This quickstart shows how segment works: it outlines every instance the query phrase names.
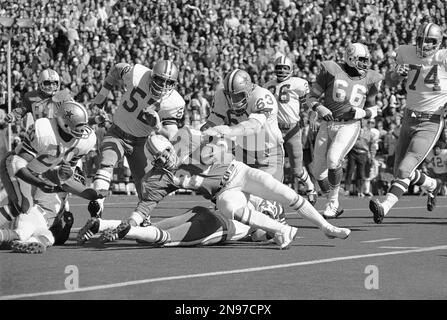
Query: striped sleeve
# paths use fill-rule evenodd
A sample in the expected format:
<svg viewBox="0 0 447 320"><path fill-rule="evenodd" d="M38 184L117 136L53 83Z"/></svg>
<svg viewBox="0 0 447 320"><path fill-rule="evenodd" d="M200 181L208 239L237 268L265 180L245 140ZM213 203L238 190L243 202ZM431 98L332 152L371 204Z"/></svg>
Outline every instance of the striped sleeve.
<svg viewBox="0 0 447 320"><path fill-rule="evenodd" d="M39 144L38 140L39 140L35 132L35 128L32 124L27 131L25 136L21 144L17 147L18 149L16 153L20 153L25 152L29 154L34 157L36 157L39 151Z"/></svg>

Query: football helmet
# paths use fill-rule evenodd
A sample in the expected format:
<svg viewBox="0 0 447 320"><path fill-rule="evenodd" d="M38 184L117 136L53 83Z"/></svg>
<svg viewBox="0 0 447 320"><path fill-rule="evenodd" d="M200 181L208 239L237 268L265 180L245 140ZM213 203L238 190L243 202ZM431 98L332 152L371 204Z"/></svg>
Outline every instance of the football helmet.
<svg viewBox="0 0 447 320"><path fill-rule="evenodd" d="M80 104L74 101L64 101L59 107L56 114L56 118L59 126L65 132L76 138L88 138L91 132L92 132L92 128L88 126L88 114L86 109Z"/></svg>
<svg viewBox="0 0 447 320"><path fill-rule="evenodd" d="M443 38L443 33L441 27L433 23L424 23L418 28L416 38L416 53L419 58L425 58L431 56L436 53L440 46Z"/></svg>
<svg viewBox="0 0 447 320"><path fill-rule="evenodd" d="M237 115L242 115L246 111L248 103L248 99L253 90L255 85L253 84L249 75L246 71L240 69L236 69L225 76L224 80L224 93L228 101L230 108L231 112Z"/></svg>
<svg viewBox="0 0 447 320"><path fill-rule="evenodd" d="M361 71L368 69L370 65L370 58L371 56L369 50L366 45L359 43L353 43L348 45L345 52L344 59L347 65Z"/></svg>
<svg viewBox="0 0 447 320"><path fill-rule="evenodd" d="M158 60L153 67L151 81L149 85L149 88L152 95L157 98L160 98L171 93L174 89L177 83L178 77L178 69L176 65L172 62L168 60Z"/></svg>
<svg viewBox="0 0 447 320"><path fill-rule="evenodd" d="M40 73L38 81L39 87L40 90L44 93L49 96L53 96L56 92L60 90L60 78L57 72L52 69L45 69Z"/></svg>
<svg viewBox="0 0 447 320"><path fill-rule="evenodd" d="M150 154L155 158L152 163L154 167L161 169L165 169L171 171L177 169L180 164L180 161L175 149L171 142L168 139L161 135L150 135L145 143L145 147Z"/></svg>
<svg viewBox="0 0 447 320"><path fill-rule="evenodd" d="M293 65L292 60L285 56L280 56L282 57L278 57L275 61L275 72L278 82L282 82L286 80L292 76L293 70Z"/></svg>

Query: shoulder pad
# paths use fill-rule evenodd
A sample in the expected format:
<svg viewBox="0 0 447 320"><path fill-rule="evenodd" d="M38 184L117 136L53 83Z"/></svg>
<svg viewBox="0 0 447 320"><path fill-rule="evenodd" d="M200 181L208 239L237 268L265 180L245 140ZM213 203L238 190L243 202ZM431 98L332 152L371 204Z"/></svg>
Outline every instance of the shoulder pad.
<svg viewBox="0 0 447 320"><path fill-rule="evenodd" d="M329 73L333 75L334 75L340 70L340 66L334 61L329 60L321 62L321 66L322 70L326 70Z"/></svg>

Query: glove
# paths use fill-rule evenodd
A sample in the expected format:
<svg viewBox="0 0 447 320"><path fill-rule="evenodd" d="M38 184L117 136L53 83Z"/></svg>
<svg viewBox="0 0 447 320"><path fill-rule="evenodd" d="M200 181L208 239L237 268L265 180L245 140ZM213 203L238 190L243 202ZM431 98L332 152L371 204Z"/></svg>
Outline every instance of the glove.
<svg viewBox="0 0 447 320"><path fill-rule="evenodd" d="M403 77L407 77L409 69L409 65L407 64L400 64L398 65L397 66L395 72L401 76Z"/></svg>
<svg viewBox="0 0 447 320"><path fill-rule="evenodd" d="M353 107L354 115L353 119L357 120L362 119L366 116L366 111L364 109L356 107Z"/></svg>
<svg viewBox="0 0 447 320"><path fill-rule="evenodd" d="M328 121L333 121L334 119L334 118L331 111L323 105L319 104L316 108L316 110L318 114L323 120Z"/></svg>
<svg viewBox="0 0 447 320"><path fill-rule="evenodd" d="M58 172L58 176L60 180L61 181L65 181L72 177L74 173L69 163L63 162L59 167Z"/></svg>

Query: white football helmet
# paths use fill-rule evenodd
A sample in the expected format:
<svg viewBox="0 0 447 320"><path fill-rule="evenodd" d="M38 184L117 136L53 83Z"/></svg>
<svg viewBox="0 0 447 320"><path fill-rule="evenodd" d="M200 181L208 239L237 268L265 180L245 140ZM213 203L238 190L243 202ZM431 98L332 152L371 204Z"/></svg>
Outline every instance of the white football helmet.
<svg viewBox="0 0 447 320"><path fill-rule="evenodd" d="M49 96L53 96L56 92L60 90L60 78L57 72L52 69L45 69L40 73L38 81L39 85L39 89L44 93Z"/></svg>
<svg viewBox="0 0 447 320"><path fill-rule="evenodd" d="M171 93L174 89L177 83L178 77L178 68L174 63L169 60L158 60L152 70L152 74L151 81L149 85L149 88L152 95L157 98L160 98Z"/></svg>
<svg viewBox="0 0 447 320"><path fill-rule="evenodd" d="M433 23L424 23L419 27L417 31L416 42L416 52L419 58L424 58L429 57L435 54L438 49L439 49L442 42L443 37L443 33L441 27Z"/></svg>
<svg viewBox="0 0 447 320"><path fill-rule="evenodd" d="M234 114L238 115L242 115L246 111L248 104L248 99L254 89L255 85L253 84L249 75L246 71L240 69L236 69L231 72L227 74L224 80L224 93L229 103L230 109Z"/></svg>
<svg viewBox="0 0 447 320"><path fill-rule="evenodd" d="M149 153L153 155L154 159L152 163L154 167L171 171L177 169L180 164L180 161L175 149L171 142L168 139L161 135L150 135L145 143L145 147Z"/></svg>
<svg viewBox="0 0 447 320"><path fill-rule="evenodd" d="M363 44L359 43L353 43L348 45L345 52L344 59L346 64L360 71L363 71L369 68L370 64L370 58L371 56L367 46Z"/></svg>
<svg viewBox="0 0 447 320"><path fill-rule="evenodd" d="M92 128L88 126L88 114L86 109L80 104L74 101L65 101L58 108L56 113L56 117L58 124L63 131L67 133L76 138L88 138L92 131Z"/></svg>
<svg viewBox="0 0 447 320"><path fill-rule="evenodd" d="M278 57L275 61L275 72L278 82L282 82L286 80L292 76L293 70L293 65L292 60L285 56L280 56L282 57Z"/></svg>

